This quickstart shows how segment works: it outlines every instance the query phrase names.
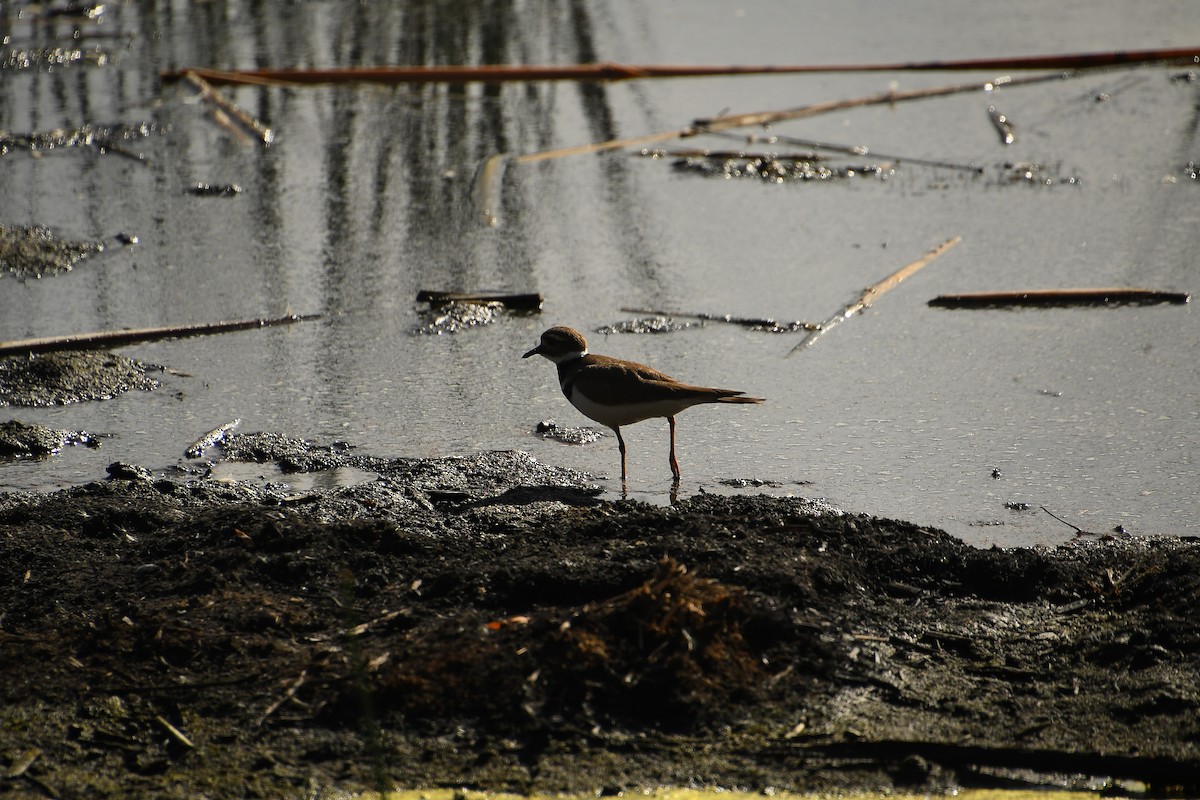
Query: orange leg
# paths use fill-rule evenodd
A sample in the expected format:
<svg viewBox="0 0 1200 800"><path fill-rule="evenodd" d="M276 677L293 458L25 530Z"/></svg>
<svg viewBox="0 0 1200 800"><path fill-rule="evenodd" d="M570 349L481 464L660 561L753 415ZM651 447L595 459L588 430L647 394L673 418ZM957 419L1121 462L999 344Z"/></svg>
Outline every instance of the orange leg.
<svg viewBox="0 0 1200 800"><path fill-rule="evenodd" d="M675 433L676 425L674 416L669 416L668 419L670 430L670 457L669 459L672 472L674 478L674 482L678 483L681 477L681 473L675 452Z"/></svg>
<svg viewBox="0 0 1200 800"><path fill-rule="evenodd" d="M626 479L626 446L620 431L619 427L612 428L617 436L621 458L621 479L624 483Z"/></svg>

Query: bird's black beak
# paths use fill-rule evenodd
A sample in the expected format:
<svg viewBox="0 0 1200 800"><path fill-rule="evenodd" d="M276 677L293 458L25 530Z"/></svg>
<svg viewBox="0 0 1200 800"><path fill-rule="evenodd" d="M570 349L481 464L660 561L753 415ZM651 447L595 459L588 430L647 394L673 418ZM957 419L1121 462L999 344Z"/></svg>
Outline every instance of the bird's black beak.
<svg viewBox="0 0 1200 800"><path fill-rule="evenodd" d="M541 354L540 345L530 350L523 355L522 358L528 358L534 355L538 355Z"/></svg>

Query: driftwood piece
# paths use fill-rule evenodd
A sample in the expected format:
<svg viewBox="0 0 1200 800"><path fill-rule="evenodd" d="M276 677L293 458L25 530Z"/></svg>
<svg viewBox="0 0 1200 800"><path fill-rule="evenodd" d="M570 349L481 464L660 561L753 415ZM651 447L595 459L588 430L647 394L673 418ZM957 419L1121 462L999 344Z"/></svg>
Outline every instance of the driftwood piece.
<svg viewBox="0 0 1200 800"><path fill-rule="evenodd" d="M425 302L433 306L446 305L452 303L476 304L499 303L509 309L534 311L540 310L543 304L543 296L539 293L461 293L430 290L419 290L416 296L416 302Z"/></svg>
<svg viewBox="0 0 1200 800"><path fill-rule="evenodd" d="M629 65L610 63L597 63L570 65L478 65L354 67L323 69L272 68L245 70L225 70L198 68L165 71L160 74L164 80L178 80L192 73L213 84L302 85L337 83L451 83L568 80L594 80L611 81L635 79L847 72L937 71L1045 69L1082 69L1161 61L1181 61L1200 57L1200 47L1175 48L1048 55L1044 56L834 65Z"/></svg>
<svg viewBox="0 0 1200 800"><path fill-rule="evenodd" d="M954 309L969 308L988 308L1024 306L1089 305L1134 304L1156 304L1160 303L1185 304L1191 300L1188 293L1164 291L1141 288L1102 287L1098 288L1073 288L1041 290L982 292L940 295L929 301L927 305Z"/></svg>
<svg viewBox="0 0 1200 800"><path fill-rule="evenodd" d="M205 450L224 440L242 421L239 417L207 432L193 443L185 452L185 458L194 459L202 457Z"/></svg>
<svg viewBox="0 0 1200 800"><path fill-rule="evenodd" d="M864 290L857 300L849 305L822 324L818 330L808 335L791 350L788 355L805 348L810 347L822 336L835 326L869 307L873 301L892 289L901 282L926 266L962 240L960 236L948 240L929 252L921 258L907 265Z"/></svg>
<svg viewBox="0 0 1200 800"><path fill-rule="evenodd" d="M182 76L199 91L201 98L215 106L214 118L241 140L245 140L245 134L238 128L229 123L229 118L235 120L239 125L253 133L255 137L265 145L270 145L274 139L273 131L215 90L213 86L193 70L186 70Z"/></svg>
<svg viewBox="0 0 1200 800"><path fill-rule="evenodd" d="M174 326L165 326L86 333L0 342L0 356L4 355L72 350L97 349L165 339L218 334L237 331L291 324L321 318L323 314L291 315L274 318L263 318Z"/></svg>

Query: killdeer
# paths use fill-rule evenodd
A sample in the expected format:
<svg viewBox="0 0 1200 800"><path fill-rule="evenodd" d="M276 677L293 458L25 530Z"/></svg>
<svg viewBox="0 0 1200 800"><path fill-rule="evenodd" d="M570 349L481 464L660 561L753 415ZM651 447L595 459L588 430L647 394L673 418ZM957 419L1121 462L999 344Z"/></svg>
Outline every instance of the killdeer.
<svg viewBox="0 0 1200 800"><path fill-rule="evenodd" d="M524 354L523 358L542 355L557 365L559 381L564 395L584 415L612 429L616 435L621 456L621 480L626 481L626 447L620 430L622 426L657 417L666 417L670 428L670 466L676 484L681 474L675 451L675 415L685 409L698 404L713 403L759 404L764 398L746 397L742 391L695 386L682 383L655 369L638 363L589 353L585 336L570 327L559 326L548 329L542 334L538 345Z"/></svg>

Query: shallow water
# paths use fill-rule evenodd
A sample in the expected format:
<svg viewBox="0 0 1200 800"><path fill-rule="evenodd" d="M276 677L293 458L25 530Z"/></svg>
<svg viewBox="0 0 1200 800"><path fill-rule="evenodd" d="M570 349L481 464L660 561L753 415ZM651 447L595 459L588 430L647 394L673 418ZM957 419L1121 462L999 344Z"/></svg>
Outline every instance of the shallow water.
<svg viewBox="0 0 1200 800"><path fill-rule="evenodd" d="M886 178L783 183L698 177L625 150L507 167L496 228L481 223L471 180L484 159L683 127L695 118L992 78L979 73L883 73L477 87L226 88L225 93L276 131L271 148L241 143L215 124L187 86L158 81L160 68L417 63L853 63L1182 46L1200 42L1200 19L1186 1L1138 7L1112 2L972 4L924 1L893 10L860 4L590 3L561 5L373 4L350 15L328 3L110 5L98 24L34 23L0 10L8 47L47 46L80 26L83 46L104 48L112 63L0 72L0 128L23 133L89 124L154 122L160 132L125 144L149 162L77 150L0 157L0 224L44 224L70 239L110 239L108 250L61 276L23 282L0 276L0 339L320 311L326 319L293 326L121 348L123 354L170 368L159 391L55 409L4 409L3 417L108 435L98 452L77 447L46 461L0 464L0 487L47 489L99 478L115 459L166 471L204 431L239 417L242 431L275 430L324 442L345 441L372 455L438 456L488 449L526 449L543 461L590 471L617 497L619 462L613 437L579 448L535 437L538 420L587 424L562 398L548 362L519 359L546 326L567 323L586 332L630 318L629 306L821 322L875 282L954 235L964 241L811 348L788 356L800 336L762 334L719 323L662 336L590 335L594 351L644 361L687 381L738 388L769 399L764 407L699 407L678 418L684 494L726 490L724 478L774 480L768 491L824 498L846 509L934 524L978 545L1056 544L1075 532L1039 510L1040 505L1088 532L1200 533L1200 331L1194 306L951 311L926 306L938 293L1085 286L1141 286L1194 293L1200 229L1200 187L1184 166L1200 159L1195 110L1200 83L1173 79L1183 67L1130 68L1038 85L849 111L776 125L770 133L869 147L878 152L982 166L984 174L898 162ZM418 289L541 291L544 311L447 336L416 336ZM628 428L630 498L668 503L667 425L655 421ZM1051 184L1009 180L1008 162L1042 164ZM195 197L184 190L198 182L241 185L237 197ZM993 104L1014 123L1016 143L1003 146L987 114ZM738 142L708 136L664 146L732 149ZM110 241L120 231L140 237L131 248Z"/></svg>

